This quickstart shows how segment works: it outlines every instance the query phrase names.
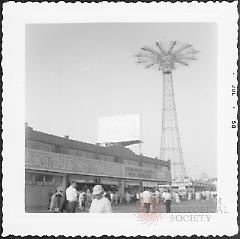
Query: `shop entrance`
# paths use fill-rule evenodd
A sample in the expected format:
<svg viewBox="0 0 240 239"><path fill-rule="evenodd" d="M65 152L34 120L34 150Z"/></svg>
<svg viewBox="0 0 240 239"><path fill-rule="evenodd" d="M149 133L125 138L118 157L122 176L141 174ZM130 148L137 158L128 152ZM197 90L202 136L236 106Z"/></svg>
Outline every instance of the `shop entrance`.
<svg viewBox="0 0 240 239"><path fill-rule="evenodd" d="M76 181L77 185L77 189L78 191L82 190L80 191L85 191L85 193L88 189L92 192L93 187L97 184L95 183L90 183L80 182Z"/></svg>
<svg viewBox="0 0 240 239"><path fill-rule="evenodd" d="M118 191L118 186L114 185L102 185L102 186L104 190L104 191L108 192L111 191L109 192L114 192Z"/></svg>
<svg viewBox="0 0 240 239"><path fill-rule="evenodd" d="M100 183L106 192L109 192L110 191L115 193L116 192L119 190L120 180L115 178L107 178L101 177L100 179Z"/></svg>
<svg viewBox="0 0 240 239"><path fill-rule="evenodd" d="M99 180L99 178L98 177L83 175L70 175L69 178L70 183L71 181L75 181L77 184L77 189L78 191L82 190L86 192L88 189L92 192L93 187L97 184L98 184Z"/></svg>

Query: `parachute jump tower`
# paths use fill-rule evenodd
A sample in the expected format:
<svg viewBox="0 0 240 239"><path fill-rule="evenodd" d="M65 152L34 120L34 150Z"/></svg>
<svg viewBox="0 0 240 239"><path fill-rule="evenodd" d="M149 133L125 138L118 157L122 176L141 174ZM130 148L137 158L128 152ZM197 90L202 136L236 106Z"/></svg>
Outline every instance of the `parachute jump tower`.
<svg viewBox="0 0 240 239"><path fill-rule="evenodd" d="M173 181L177 179L182 179L186 177L186 171L184 163L179 130L177 119L177 115L174 94L172 73L175 69L177 65L181 65L188 66L190 60L196 60L195 55L197 51L193 49L191 45L183 43L177 41L173 41L166 44L164 44L161 42L156 42L154 46L150 47L143 47L137 55L138 63L142 63L146 68L154 68L162 72L163 88L162 118L161 144L160 151L160 160L171 160L171 175Z"/></svg>

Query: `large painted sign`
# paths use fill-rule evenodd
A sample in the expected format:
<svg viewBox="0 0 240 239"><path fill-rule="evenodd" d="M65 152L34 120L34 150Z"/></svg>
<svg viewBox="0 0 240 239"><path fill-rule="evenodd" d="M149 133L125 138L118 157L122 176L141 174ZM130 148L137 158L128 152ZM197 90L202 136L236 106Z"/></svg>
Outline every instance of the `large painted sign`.
<svg viewBox="0 0 240 239"><path fill-rule="evenodd" d="M82 174L89 175L105 176L109 176L122 177L122 168L120 164L114 163L94 160L88 159L84 159L72 156L57 154L49 152L45 152L37 150L27 149L25 152L25 164L26 168L33 169L53 171L57 172Z"/></svg>
<svg viewBox="0 0 240 239"><path fill-rule="evenodd" d="M167 171L160 172L156 170L141 167L129 166L117 163L76 157L73 156L60 154L32 149L25 149L25 165L26 169L31 169L49 171L65 173L77 174L98 176L102 176L122 178L139 179L157 181L170 181L169 172Z"/></svg>

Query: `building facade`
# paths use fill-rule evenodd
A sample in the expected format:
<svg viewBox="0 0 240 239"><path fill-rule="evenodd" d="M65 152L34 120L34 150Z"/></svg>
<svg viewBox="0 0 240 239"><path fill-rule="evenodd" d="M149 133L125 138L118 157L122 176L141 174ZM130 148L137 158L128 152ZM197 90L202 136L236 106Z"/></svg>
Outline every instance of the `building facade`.
<svg viewBox="0 0 240 239"><path fill-rule="evenodd" d="M216 191L217 189L216 180L214 181L210 180L206 181L193 179L189 178L184 178L186 179L176 180L172 180L172 181L171 185L159 185L160 190L165 190L170 187L174 191L189 191L193 192L212 191Z"/></svg>
<svg viewBox="0 0 240 239"><path fill-rule="evenodd" d="M40 209L47 209L49 205L51 196L56 190L60 188L64 190L71 181L76 181L80 189L92 188L95 184L102 184L104 189L119 192L120 198L124 196L127 190L130 194L141 190L145 187L150 187L155 189L162 184L170 184L171 180L170 169L170 161L162 161L158 159L148 157L141 155L137 155L127 148L118 146L103 147L96 145L69 139L69 137L60 137L33 130L30 126L26 126L25 147L25 207L26 211L32 211Z"/></svg>

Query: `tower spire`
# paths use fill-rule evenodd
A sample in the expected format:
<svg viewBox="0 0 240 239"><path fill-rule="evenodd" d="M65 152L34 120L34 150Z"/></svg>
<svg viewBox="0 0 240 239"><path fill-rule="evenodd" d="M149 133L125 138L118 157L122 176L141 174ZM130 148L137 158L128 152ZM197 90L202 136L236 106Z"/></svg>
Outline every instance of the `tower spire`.
<svg viewBox="0 0 240 239"><path fill-rule="evenodd" d="M194 50L190 44L181 43L176 41L173 41L169 43L167 47L164 47L162 42L156 42L154 47L145 47L141 48L141 52L137 54L138 62L144 64L146 68L150 68L154 67L157 69L162 71L163 81L163 91L162 114L162 127L161 136L160 159L163 160L171 160L171 173L172 179L182 178L186 177L186 171L183 158L182 148L180 140L180 136L177 118L177 114L175 102L173 83L172 75L172 71L176 69L176 65L183 65L188 66L189 60L196 60L195 55L198 52Z"/></svg>

